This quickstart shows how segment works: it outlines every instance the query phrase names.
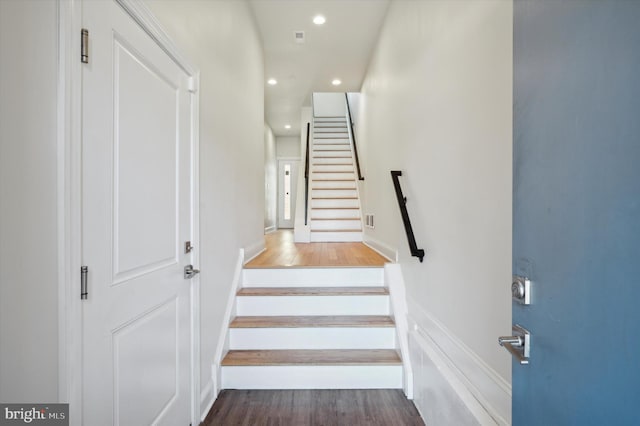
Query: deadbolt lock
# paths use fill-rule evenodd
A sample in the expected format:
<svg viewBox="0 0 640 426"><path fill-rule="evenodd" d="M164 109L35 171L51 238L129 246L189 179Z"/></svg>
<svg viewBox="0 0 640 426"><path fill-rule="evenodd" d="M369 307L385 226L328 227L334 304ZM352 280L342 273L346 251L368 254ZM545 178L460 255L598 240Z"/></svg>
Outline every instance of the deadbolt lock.
<svg viewBox="0 0 640 426"><path fill-rule="evenodd" d="M530 305L531 301L531 282L528 278L515 275L513 278L511 286L512 298L517 302L524 305Z"/></svg>

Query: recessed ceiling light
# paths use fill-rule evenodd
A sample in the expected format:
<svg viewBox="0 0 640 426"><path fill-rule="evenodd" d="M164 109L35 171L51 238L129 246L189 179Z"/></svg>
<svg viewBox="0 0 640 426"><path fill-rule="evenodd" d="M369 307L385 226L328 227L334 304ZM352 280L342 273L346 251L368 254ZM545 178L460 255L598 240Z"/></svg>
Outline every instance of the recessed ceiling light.
<svg viewBox="0 0 640 426"><path fill-rule="evenodd" d="M340 79L335 79L333 80L332 81L332 85L337 86L341 84L342 83Z"/></svg>
<svg viewBox="0 0 640 426"><path fill-rule="evenodd" d="M313 23L317 25L322 25L326 22L326 18L325 17L321 15L318 15L313 18Z"/></svg>
<svg viewBox="0 0 640 426"><path fill-rule="evenodd" d="M284 126L286 130L287 129L291 129L291 125L288 124Z"/></svg>
<svg viewBox="0 0 640 426"><path fill-rule="evenodd" d="M277 80L273 78L272 78L267 81L267 83L270 85L275 85L277 84Z"/></svg>

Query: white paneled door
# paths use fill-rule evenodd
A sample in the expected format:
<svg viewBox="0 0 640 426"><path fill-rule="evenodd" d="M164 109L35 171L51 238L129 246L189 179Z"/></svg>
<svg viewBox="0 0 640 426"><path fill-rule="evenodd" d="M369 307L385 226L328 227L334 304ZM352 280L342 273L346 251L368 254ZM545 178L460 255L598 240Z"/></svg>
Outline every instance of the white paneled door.
<svg viewBox="0 0 640 426"><path fill-rule="evenodd" d="M191 254L186 253L185 242L191 240L192 216L191 116L192 110L188 76L165 52L114 0L83 2L83 25L90 33L89 64L83 64L82 173L83 238L82 261L88 268L88 298L83 303L83 351L82 356L83 388L83 425L159 425L186 426L190 424L191 340L190 280L184 278L184 267L191 262Z"/></svg>

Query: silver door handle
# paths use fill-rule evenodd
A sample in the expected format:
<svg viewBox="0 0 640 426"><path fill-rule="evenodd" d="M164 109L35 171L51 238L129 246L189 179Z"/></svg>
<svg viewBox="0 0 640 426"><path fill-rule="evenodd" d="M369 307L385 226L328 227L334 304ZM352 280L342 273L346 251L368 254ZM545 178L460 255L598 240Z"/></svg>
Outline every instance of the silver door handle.
<svg viewBox="0 0 640 426"><path fill-rule="evenodd" d="M529 331L518 325L513 325L512 328L514 335L510 336L499 336L498 341L499 345L504 347L508 351L516 358L521 365L525 365L529 364L530 348L531 336Z"/></svg>
<svg viewBox="0 0 640 426"><path fill-rule="evenodd" d="M193 278L196 274L200 273L200 271L199 269L195 269L194 270L193 265L189 264L184 267L184 277L185 279L189 279Z"/></svg>

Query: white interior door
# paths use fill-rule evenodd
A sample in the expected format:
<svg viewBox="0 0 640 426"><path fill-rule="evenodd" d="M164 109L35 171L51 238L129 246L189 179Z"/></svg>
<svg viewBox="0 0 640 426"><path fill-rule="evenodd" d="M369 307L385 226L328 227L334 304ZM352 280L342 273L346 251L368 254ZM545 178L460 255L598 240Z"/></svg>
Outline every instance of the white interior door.
<svg viewBox="0 0 640 426"><path fill-rule="evenodd" d="M83 302L83 425L158 425L185 426L190 424L191 337L190 332L190 280L184 279L183 270L193 254L185 254L185 242L190 240L192 216L191 183L191 108L188 77L118 4L111 0L83 2L83 26L90 31L90 63L83 66L83 176L83 236L82 263L88 266L88 299Z"/></svg>
<svg viewBox="0 0 640 426"><path fill-rule="evenodd" d="M278 161L278 228L294 228L295 217L296 195L299 160L286 160L282 159Z"/></svg>

